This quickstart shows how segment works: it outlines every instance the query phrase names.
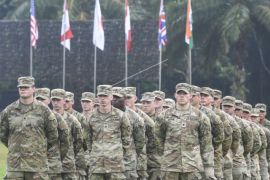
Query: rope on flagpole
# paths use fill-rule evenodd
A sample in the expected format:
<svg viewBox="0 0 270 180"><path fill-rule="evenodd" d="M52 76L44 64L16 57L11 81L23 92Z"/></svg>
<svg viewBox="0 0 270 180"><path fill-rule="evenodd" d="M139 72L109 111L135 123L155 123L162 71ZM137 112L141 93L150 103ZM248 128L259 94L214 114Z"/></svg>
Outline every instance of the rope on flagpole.
<svg viewBox="0 0 270 180"><path fill-rule="evenodd" d="M165 60L164 60L158 63L144 69L130 76L128 76L128 77L121 80L117 82L112 85L113 86L117 85L123 82L123 81L127 81L126 80L138 75L139 74L143 73L144 72L157 66L169 60L167 59Z"/></svg>

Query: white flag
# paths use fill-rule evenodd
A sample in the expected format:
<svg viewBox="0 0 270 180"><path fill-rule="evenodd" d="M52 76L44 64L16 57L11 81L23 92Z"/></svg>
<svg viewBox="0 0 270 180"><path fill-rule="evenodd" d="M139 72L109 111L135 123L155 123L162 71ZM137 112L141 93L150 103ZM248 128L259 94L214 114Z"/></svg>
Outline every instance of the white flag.
<svg viewBox="0 0 270 180"><path fill-rule="evenodd" d="M99 0L96 0L95 9L94 19L93 36L93 44L101 50L104 50L105 39L103 25L102 20L102 16L100 6Z"/></svg>
<svg viewBox="0 0 270 180"><path fill-rule="evenodd" d="M131 28L130 17L130 13L129 9L128 0L126 0L125 3L125 35L127 50L130 51L131 51Z"/></svg>
<svg viewBox="0 0 270 180"><path fill-rule="evenodd" d="M61 44L66 48L69 50L70 50L70 41L73 37L73 34L71 30L69 19L68 9L67 2L68 1L64 0L63 13L62 21L61 36Z"/></svg>

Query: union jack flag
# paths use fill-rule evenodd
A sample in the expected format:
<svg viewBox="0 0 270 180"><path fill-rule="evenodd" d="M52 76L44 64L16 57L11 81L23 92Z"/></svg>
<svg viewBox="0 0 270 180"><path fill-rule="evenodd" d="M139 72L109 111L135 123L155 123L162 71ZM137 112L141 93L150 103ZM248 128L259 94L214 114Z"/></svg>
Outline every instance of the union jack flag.
<svg viewBox="0 0 270 180"><path fill-rule="evenodd" d="M31 0L30 16L31 20L30 19L30 23L31 39L31 45L34 47L36 47L36 43L38 39L38 29L37 22L35 16L35 1L33 0Z"/></svg>
<svg viewBox="0 0 270 180"><path fill-rule="evenodd" d="M167 41L166 23L166 17L164 8L163 4L163 0L161 0L160 5L159 20L159 29L158 36L159 48L161 49L166 45Z"/></svg>

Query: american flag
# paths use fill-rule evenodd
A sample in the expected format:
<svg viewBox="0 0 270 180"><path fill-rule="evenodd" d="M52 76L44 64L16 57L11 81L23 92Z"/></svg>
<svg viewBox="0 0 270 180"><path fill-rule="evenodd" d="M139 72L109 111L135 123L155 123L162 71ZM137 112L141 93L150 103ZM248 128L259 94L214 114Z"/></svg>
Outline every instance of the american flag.
<svg viewBox="0 0 270 180"><path fill-rule="evenodd" d="M158 36L159 48L162 49L162 47L166 45L167 41L166 23L166 17L164 8L163 4L163 0L161 0L160 5L159 20L159 27Z"/></svg>
<svg viewBox="0 0 270 180"><path fill-rule="evenodd" d="M38 29L37 22L35 16L35 1L33 0L31 0L30 16L31 20L30 24L31 38L31 45L34 47L36 47L36 43L38 39Z"/></svg>

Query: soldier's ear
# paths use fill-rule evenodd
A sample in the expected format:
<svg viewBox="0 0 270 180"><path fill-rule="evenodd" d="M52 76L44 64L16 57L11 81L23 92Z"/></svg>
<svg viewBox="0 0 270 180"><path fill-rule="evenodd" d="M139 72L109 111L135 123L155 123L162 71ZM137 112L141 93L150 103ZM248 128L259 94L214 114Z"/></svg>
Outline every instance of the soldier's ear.
<svg viewBox="0 0 270 180"><path fill-rule="evenodd" d="M174 93L174 96L176 100L177 94L178 93Z"/></svg>

